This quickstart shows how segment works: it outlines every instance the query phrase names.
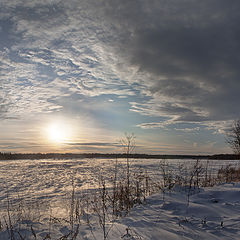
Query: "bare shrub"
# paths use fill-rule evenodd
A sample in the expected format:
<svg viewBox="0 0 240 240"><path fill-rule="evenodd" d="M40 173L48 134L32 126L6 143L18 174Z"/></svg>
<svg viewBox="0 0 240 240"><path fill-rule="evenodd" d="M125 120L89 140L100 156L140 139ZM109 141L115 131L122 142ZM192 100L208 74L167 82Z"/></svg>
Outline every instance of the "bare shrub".
<svg viewBox="0 0 240 240"><path fill-rule="evenodd" d="M222 167L218 170L218 172L217 176L220 182L225 182L227 183L231 182L235 182L240 181L240 167L237 168L232 166L229 163L229 165Z"/></svg>
<svg viewBox="0 0 240 240"><path fill-rule="evenodd" d="M161 190L163 194L163 201L165 201L165 195L166 191L167 191L171 190L174 185L174 181L172 171L170 167L169 166L168 162L166 160L162 160L159 165L160 166L160 170L162 178L162 184L160 186Z"/></svg>
<svg viewBox="0 0 240 240"><path fill-rule="evenodd" d="M133 151L135 148L135 138L136 138L134 134L133 133L131 134L125 133L125 137L120 140L121 143L124 150L124 152L126 155L126 175L127 185L125 191L126 189L126 200L128 211L131 207L130 190L130 163L129 161L130 155Z"/></svg>
<svg viewBox="0 0 240 240"><path fill-rule="evenodd" d="M233 122L233 124L226 136L226 140L230 147L233 149L234 153L240 155L240 120L237 120Z"/></svg>

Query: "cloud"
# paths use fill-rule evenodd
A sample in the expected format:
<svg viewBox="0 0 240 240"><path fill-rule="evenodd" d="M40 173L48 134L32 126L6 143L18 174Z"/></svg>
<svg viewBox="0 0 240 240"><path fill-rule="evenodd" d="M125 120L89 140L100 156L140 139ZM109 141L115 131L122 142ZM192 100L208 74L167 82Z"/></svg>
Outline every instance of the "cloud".
<svg viewBox="0 0 240 240"><path fill-rule="evenodd" d="M227 2L223 0L202 1L194 0L169 0L100 1L56 1L6 1L1 1L0 20L1 31L5 30L5 37L0 43L2 51L0 68L1 72L2 90L8 96L7 103L9 115L14 116L42 113L57 112L64 108L61 100L67 98L71 100L73 96L90 97L105 95L115 95L121 98L131 97L136 98L130 102L130 110L145 116L162 118L166 126L169 122L182 123L199 123L210 128L216 128L228 121L239 118L238 105L240 101L239 88L239 80L240 72L239 68L240 58L238 53L240 48L239 19L240 2L236 1ZM162 125L157 121L147 125L143 123L141 127ZM1 105L1 115L5 114L5 107Z"/></svg>
<svg viewBox="0 0 240 240"><path fill-rule="evenodd" d="M8 110L8 107L5 100L1 97L0 98L0 119L2 119L6 118L6 114Z"/></svg>
<svg viewBox="0 0 240 240"><path fill-rule="evenodd" d="M240 58L238 53L240 46L238 21L240 4L236 0L229 3L225 1L175 1L136 1L116 3L112 3L109 16L122 36L123 41L119 41L118 46L125 54L121 53L127 63L136 67L143 77L142 83L145 87L145 93L153 98L147 103L142 103L133 104L132 110L144 114L174 117L176 121L197 122L225 121L240 117L237 109L240 101L239 88L239 68Z"/></svg>
<svg viewBox="0 0 240 240"><path fill-rule="evenodd" d="M86 146L105 147L103 146L112 147L121 147L122 149L122 145L118 143L112 143L96 142L75 142L71 143L67 143L67 145L76 146Z"/></svg>
<svg viewBox="0 0 240 240"><path fill-rule="evenodd" d="M96 6L99 5L97 1L90 4L86 1L72 1L64 3L60 1L45 1L43 4L36 1L27 2L11 1L1 3L4 7L0 11L6 13L0 20L0 25L9 30L5 32L6 39L0 45L5 46L0 62L1 74L1 80L3 83L3 87L2 91L8 95L8 101L11 106L10 116L16 116L33 115L37 113L47 113L55 111L59 111L64 107L56 103L60 99L68 97L71 99L73 94L77 94L88 97L94 97L108 94L123 97L136 95L136 90L122 76L116 67L118 64L118 58L113 52L110 45L106 43L114 34L105 27L103 19L98 21L100 17L96 14ZM12 42L7 40L12 38Z"/></svg>
<svg viewBox="0 0 240 240"><path fill-rule="evenodd" d="M145 129L161 128L165 128L165 124L162 122L152 122L150 123L143 123L136 125L139 127Z"/></svg>
<svg viewBox="0 0 240 240"><path fill-rule="evenodd" d="M200 127L195 127L191 128L175 128L173 129L177 131L188 132L195 132L200 130Z"/></svg>

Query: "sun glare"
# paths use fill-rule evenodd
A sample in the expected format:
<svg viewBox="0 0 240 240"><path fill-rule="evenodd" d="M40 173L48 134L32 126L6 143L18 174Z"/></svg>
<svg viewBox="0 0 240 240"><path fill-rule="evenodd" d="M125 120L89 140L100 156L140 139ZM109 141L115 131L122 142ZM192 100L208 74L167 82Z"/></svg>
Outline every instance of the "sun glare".
<svg viewBox="0 0 240 240"><path fill-rule="evenodd" d="M66 125L62 123L53 123L47 128L47 132L49 140L52 142L59 143L63 143L69 140L70 136L70 134L69 127Z"/></svg>

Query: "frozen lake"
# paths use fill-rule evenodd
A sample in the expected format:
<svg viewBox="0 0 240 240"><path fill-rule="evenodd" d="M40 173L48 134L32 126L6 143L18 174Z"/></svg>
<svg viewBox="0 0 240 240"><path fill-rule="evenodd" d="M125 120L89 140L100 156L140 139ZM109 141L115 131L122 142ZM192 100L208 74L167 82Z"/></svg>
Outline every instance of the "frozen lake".
<svg viewBox="0 0 240 240"><path fill-rule="evenodd" d="M74 182L76 192L86 192L90 191L98 186L99 176L101 176L107 181L111 181L111 179L114 175L116 159L84 159L73 159L59 160L55 159L39 160L20 160L0 161L0 210L6 209L7 199L13 203L16 201L23 200L26 202L34 202L35 200L42 201L46 199L54 205L64 201L70 197L72 189L72 182ZM153 179L156 181L161 178L160 164L164 160L158 159L130 159L131 165L131 173L133 174L140 171L145 172ZM216 173L217 169L224 165L230 164L234 166L240 166L240 160L209 160L208 167L212 172L212 174ZM183 164L190 167L196 160L174 160L166 160L172 172L176 170L180 164ZM125 174L126 159L118 159L118 170L117 170L119 178ZM207 160L201 160L202 164L206 166Z"/></svg>

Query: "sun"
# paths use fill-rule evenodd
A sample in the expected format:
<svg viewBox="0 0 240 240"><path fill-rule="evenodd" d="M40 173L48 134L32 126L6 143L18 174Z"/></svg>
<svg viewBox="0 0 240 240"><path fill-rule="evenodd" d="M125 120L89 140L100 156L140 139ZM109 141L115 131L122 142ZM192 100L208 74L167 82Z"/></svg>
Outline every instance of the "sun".
<svg viewBox="0 0 240 240"><path fill-rule="evenodd" d="M70 131L68 126L62 123L56 122L58 123L52 123L52 124L48 126L47 131L48 138L51 142L58 143L63 143L68 141L70 137Z"/></svg>

